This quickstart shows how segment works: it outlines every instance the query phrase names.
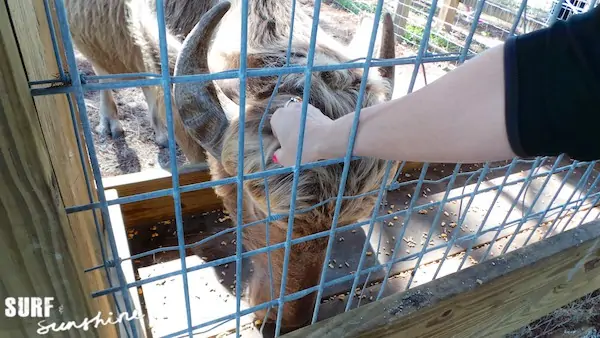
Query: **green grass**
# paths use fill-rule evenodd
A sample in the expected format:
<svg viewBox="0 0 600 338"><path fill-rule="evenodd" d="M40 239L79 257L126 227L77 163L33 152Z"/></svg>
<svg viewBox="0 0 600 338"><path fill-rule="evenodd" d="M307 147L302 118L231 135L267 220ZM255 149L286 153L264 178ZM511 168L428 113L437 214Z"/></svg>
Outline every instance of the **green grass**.
<svg viewBox="0 0 600 338"><path fill-rule="evenodd" d="M424 27L416 26L409 24L407 24L404 31L403 39L408 43L416 45L420 44L424 35ZM461 47L457 46L456 44L445 38L441 36L433 34L430 34L429 43L445 50L450 53L458 53L461 51Z"/></svg>
<svg viewBox="0 0 600 338"><path fill-rule="evenodd" d="M366 4L366 3L354 0L335 0L336 3L340 6L353 13L357 15L361 13L362 12L375 13L376 8L376 4Z"/></svg>

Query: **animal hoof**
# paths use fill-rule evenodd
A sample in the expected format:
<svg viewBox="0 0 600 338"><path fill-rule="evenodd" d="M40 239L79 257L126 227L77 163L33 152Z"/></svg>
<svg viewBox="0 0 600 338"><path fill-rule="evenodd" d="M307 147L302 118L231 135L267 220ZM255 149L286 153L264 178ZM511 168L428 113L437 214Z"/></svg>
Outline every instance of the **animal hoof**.
<svg viewBox="0 0 600 338"><path fill-rule="evenodd" d="M161 148L168 148L169 144L168 140L168 136L167 133L156 133L155 136L155 143Z"/></svg>
<svg viewBox="0 0 600 338"><path fill-rule="evenodd" d="M111 135L113 139L115 139L123 137L124 133L123 127L119 121L111 121Z"/></svg>
<svg viewBox="0 0 600 338"><path fill-rule="evenodd" d="M106 121L102 120L97 126L95 129L96 133L100 135L106 135L110 134L110 130Z"/></svg>

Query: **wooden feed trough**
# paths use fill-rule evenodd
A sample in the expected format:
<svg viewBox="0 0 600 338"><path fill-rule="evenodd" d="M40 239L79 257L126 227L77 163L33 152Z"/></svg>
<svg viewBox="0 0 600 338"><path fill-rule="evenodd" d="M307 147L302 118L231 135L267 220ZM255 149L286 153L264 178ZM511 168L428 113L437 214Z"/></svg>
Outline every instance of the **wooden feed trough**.
<svg viewBox="0 0 600 338"><path fill-rule="evenodd" d="M552 222L546 222L532 232L537 223L535 218L524 221L518 234L513 237L519 216L524 210L513 210L508 223L513 220L513 227L507 227L497 235L494 231L481 235L471 241L455 242L442 263L446 248L443 244L455 236L473 234L486 216L497 189L478 194L473 201L463 227L454 231L453 225L460 222L459 205L468 203L468 197L457 199L444 205L445 212L429 238L431 246L441 246L425 255L415 276L408 294L424 289L431 290L431 279L446 276L458 286L463 286L463 273L470 279L477 273L484 282L493 274L477 264L486 251L493 257L500 256L507 242L511 241L510 251L520 248L527 240L529 245L517 252L535 250L531 245L540 241ZM174 214L164 211L173 209L170 197L161 202L155 201L131 203L126 212L125 205L120 209L129 235L130 254L134 255L161 247L177 246L177 242ZM235 297L226 290L234 284L235 262L190 273L191 308L198 310L192 321L197 325L235 312ZM149 323L158 336L185 329L185 307L180 276L143 285L142 302L146 307ZM182 195L186 244L194 243L230 227L230 222L223 213L215 196L201 191ZM343 313L347 297L354 296L353 309L360 302L361 306L371 303L376 299L385 273L382 268L372 272L364 290L350 292L351 280L325 289L319 317L319 321L330 318L338 326L337 315ZM368 224L357 229L342 231L336 237L326 281L351 275L356 269L368 228ZM376 224L367 254L374 253L366 259L363 270L389 261L395 239L402 230L402 218L395 220L391 218ZM105 186L121 197L171 187L169 173L163 172L156 178L141 179L143 175L107 179ZM432 207L413 213L411 222L403 237L404 244L398 256L413 254L422 249L438 208ZM144 279L181 268L177 251L134 260L138 277ZM408 285L416 260L409 260L394 264L383 295L397 298ZM216 256L200 259L192 249L188 253L188 267L198 265L206 261L235 255L234 232L211 239L211 250L222 249ZM560 187L561 177L553 177L543 189L536 189L535 184L523 203L528 207L537 193L551 197L535 205L534 212L542 211L549 207L551 198ZM389 193L380 215L406 207L414 190L414 184ZM500 224L512 205L512 200L504 197L497 200L483 229L489 229ZM442 200L447 184L443 183L423 184L422 194L416 205ZM475 179L470 184L459 178L447 198L453 199L474 190ZM453 165L442 165L429 168L427 180L438 181L452 173ZM235 321L231 320L217 328L197 335L201 337L211 337L226 333L234 335ZM180 175L181 184L202 182L207 179L207 173L203 170ZM520 164L509 177L508 182L523 180L532 164ZM504 178L505 168L490 175L481 185L498 186ZM243 317L244 336L261 336L250 318ZM505 196L517 195L523 187L523 183L517 183L503 188ZM574 190L564 187L553 205L565 203ZM592 219L600 215L597 209L588 214L582 209L572 220L575 224L585 216ZM417 180L420 173L419 168L403 172L402 181ZM567 213L560 217L557 228L562 228L571 215ZM546 177L542 168L536 181L540 186ZM428 297L444 299L450 295L431 293ZM509 264L514 271L527 267L516 264ZM474 247L467 260L465 253L467 247ZM584 170L570 179L576 183ZM382 244L378 256L375 249L380 239ZM476 284L471 283L467 289L474 293ZM361 290L366 278L363 274L359 284ZM318 337L325 328L315 329ZM209 301L211 311L203 311ZM563 161L561 166L568 167L570 161ZM482 266L492 269L488 260ZM462 262L462 269L473 267L456 273ZM489 330L497 330L493 322ZM463 170L468 171L470 166L465 165ZM508 326L502 330L519 327ZM465 329L460 325L454 330ZM474 165L471 170L480 166Z"/></svg>

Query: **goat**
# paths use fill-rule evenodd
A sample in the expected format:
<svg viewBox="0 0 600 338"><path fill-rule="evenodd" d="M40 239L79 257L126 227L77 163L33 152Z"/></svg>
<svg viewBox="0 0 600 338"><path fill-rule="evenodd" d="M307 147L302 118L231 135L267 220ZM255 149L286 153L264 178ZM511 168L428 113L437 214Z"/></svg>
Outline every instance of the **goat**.
<svg viewBox="0 0 600 338"><path fill-rule="evenodd" d="M95 73L99 75L126 73L161 73L158 25L156 13L156 0L66 0L66 5L71 34L75 46L91 63ZM169 62L169 74L173 73L174 64L184 38L208 9L218 0L165 0L164 4ZM155 142L161 147L168 146L164 100L164 94L160 86L147 86L142 88L148 107L148 112L155 134ZM99 134L110 134L114 139L123 136L123 129L118 117L116 104L111 90L105 90L101 92L100 107L100 122L96 129ZM174 124L176 139L183 152L191 155L187 159L193 163L206 161L204 155L197 143L190 139L180 121L174 115Z"/></svg>
<svg viewBox="0 0 600 338"><path fill-rule="evenodd" d="M177 111L186 129L205 150L212 180L237 176L239 130L239 79L226 79L196 83L176 83L173 90ZM240 69L240 3L232 4L228 1L221 1L204 14L185 39L176 62L174 74L178 76ZM268 123L268 117L291 98L303 95L305 74L285 74L276 93L271 99L277 76L247 78L243 170L247 174L261 172L260 136L263 140L266 170L281 167L270 159L279 145ZM290 30L291 0L248 0L247 68L284 67ZM296 212L294 220L293 239L328 230L333 222L335 202L343 170L343 163L303 170L298 178L297 209L306 209L327 200L333 200L307 212ZM309 102L330 118L336 119L355 110L363 73L363 68L313 72ZM371 158L351 160L345 195L362 196L342 201L338 225L347 225L369 216L376 204L376 194L363 194L376 191L384 179L385 161ZM290 250L286 295L312 287L318 283L327 247L327 237L293 245ZM213 189L234 221L241 212L244 224L266 219L268 214L264 178L244 181L243 210L237 210L237 188L235 184L221 185ZM369 36L360 29L372 30L364 24L357 29L356 38L347 46L340 44L319 28L314 63L320 65L350 61L360 46L366 51ZM263 223L243 228L243 245L247 251L286 241L287 218L271 221L268 227ZM270 301L268 258L266 252L253 256L253 273L248 283L248 302L252 307ZM394 82L394 68L390 66L369 72L362 107L390 100ZM312 19L300 9L296 9L293 43L291 49L291 64L307 65ZM288 214L294 174L272 175L266 179L270 194L270 209L273 214ZM292 330L308 324L316 299L314 293L284 304L282 323L283 330ZM395 58L395 42L391 17L387 12L383 17L380 39L379 59ZM284 248L271 251L275 295L279 294L283 274ZM253 314L267 321L275 321L277 311L262 309ZM267 109L267 121L259 131L262 116ZM266 243L266 231L270 233L271 243ZM393 161L393 171L399 164ZM391 176L385 183L392 182Z"/></svg>

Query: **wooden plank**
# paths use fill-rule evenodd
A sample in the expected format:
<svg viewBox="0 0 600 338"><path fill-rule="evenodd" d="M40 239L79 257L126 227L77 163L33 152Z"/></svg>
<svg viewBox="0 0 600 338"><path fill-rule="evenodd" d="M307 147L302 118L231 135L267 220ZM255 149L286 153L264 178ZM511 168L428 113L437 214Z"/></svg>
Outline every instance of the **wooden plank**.
<svg viewBox="0 0 600 338"><path fill-rule="evenodd" d="M110 249L107 259L110 260L124 259L131 256L126 230L122 215L121 209L119 205L113 205L108 207L115 242L117 247L117 256L111 254ZM122 338L131 337L135 337L144 338L148 337L146 330L145 320L146 322L148 317L144 316L141 321L137 319L132 321L122 321L118 324ZM128 289L130 311L136 311L137 315L136 318L140 318L145 312L141 305L140 296L137 288ZM128 259L121 262L121 268L123 272L126 284L136 282L133 261ZM126 312L131 316L132 312L128 311L125 298L121 292L117 292L115 295L121 313ZM119 286L120 284L116 268L112 266L109 270L109 277L113 286ZM113 199L118 198L118 194L115 189L106 190L106 195L107 199ZM108 237L108 233L104 231L105 247L109 247ZM136 334L134 334L130 326L135 326ZM130 337L125 333L130 331Z"/></svg>
<svg viewBox="0 0 600 338"><path fill-rule="evenodd" d="M115 189L120 197L128 196L165 189L172 188L172 176L168 171L157 169L137 173L105 178L103 182L106 189ZM172 196L167 196L120 205L126 228L130 228L171 219L175 217L174 205ZM182 208L182 214L191 214L204 212L222 208L222 203L211 188L193 191L181 194ZM198 165L191 169L183 169L179 175L180 186L210 181L211 177L207 168L203 165Z"/></svg>
<svg viewBox="0 0 600 338"><path fill-rule="evenodd" d="M54 168L44 139L40 119L29 91L26 75L11 22L7 2L0 2L0 180L2 187L0 191L0 258L0 272L0 292L3 297L53 297L53 307L48 318L23 317L0 318L0 337L28 337L37 336L38 322L43 319L47 321L41 324L76 322L80 323L86 318L93 318L99 311L104 319L112 309L106 299L91 299L93 277L83 272L90 254L80 236L82 224L71 223L64 211L64 204ZM70 330L51 333L53 337L116 337L116 326L102 325L97 328L91 325L88 330ZM21 47L32 41L20 41ZM35 30L36 24L28 29Z"/></svg>
<svg viewBox="0 0 600 338"><path fill-rule="evenodd" d="M595 290L600 288L600 221L594 221L496 258L444 277L402 293L398 293L380 300L287 334L285 337L321 337L325 335L335 337L445 337L460 336L497 337L519 328Z"/></svg>
<svg viewBox="0 0 600 338"><path fill-rule="evenodd" d="M37 119L50 159L63 205L68 206L90 203L85 177L85 170L92 176L87 156L83 162L87 167L83 167L78 151L76 134L73 128L67 95L47 95L34 98ZM53 79L57 78L59 72L43 1L33 0L8 0L7 4L12 20L12 26L16 37L27 76L30 81ZM93 212L88 211L68 215L69 224L74 229L75 243L82 254L80 258L85 269L102 264L102 257L96 230ZM107 278L103 270L99 269L85 274L91 291L99 290L108 287ZM105 314L113 310L111 299L104 297L93 300ZM61 39L57 36L59 52L63 53ZM95 211L99 220L101 220L100 211ZM52 8L53 1L48 1ZM92 180L91 189L95 188ZM95 198L95 190L91 195ZM85 147L84 154L88 154Z"/></svg>

